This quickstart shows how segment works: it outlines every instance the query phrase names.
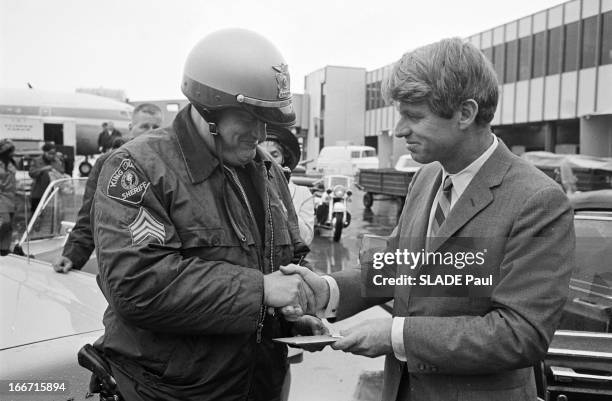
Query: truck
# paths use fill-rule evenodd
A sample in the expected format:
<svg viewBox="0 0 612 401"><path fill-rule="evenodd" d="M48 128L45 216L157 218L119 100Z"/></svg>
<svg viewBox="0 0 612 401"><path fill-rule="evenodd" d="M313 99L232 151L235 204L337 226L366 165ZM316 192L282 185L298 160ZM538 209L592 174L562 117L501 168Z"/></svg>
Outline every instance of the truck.
<svg viewBox="0 0 612 401"><path fill-rule="evenodd" d="M409 154L400 156L394 168L370 169L363 169L358 172L357 188L365 192L363 198L363 204L365 208L370 209L375 200L397 200L403 207L408 190L412 178L422 165L413 160Z"/></svg>

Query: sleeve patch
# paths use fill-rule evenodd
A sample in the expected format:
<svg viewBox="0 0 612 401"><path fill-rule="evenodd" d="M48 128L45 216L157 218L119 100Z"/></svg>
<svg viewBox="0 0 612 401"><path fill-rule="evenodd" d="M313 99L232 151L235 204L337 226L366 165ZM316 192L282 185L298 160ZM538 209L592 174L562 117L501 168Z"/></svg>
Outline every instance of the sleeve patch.
<svg viewBox="0 0 612 401"><path fill-rule="evenodd" d="M137 245L144 242L148 237L162 245L165 245L165 239L166 233L164 225L157 220L144 208L140 207L139 213L133 222L129 226L132 238L132 244Z"/></svg>
<svg viewBox="0 0 612 401"><path fill-rule="evenodd" d="M151 183L147 181L144 178L134 167L133 161L129 159L123 159L120 165L110 178L107 188L107 195L112 198L132 204L137 205L141 203L147 190Z"/></svg>

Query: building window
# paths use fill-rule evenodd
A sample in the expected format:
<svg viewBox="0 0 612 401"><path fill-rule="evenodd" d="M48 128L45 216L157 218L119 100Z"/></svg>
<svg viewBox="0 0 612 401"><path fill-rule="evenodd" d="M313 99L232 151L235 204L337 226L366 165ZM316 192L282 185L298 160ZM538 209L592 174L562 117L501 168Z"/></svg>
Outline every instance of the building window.
<svg viewBox="0 0 612 401"><path fill-rule="evenodd" d="M170 103L166 104L166 110L169 112L178 112L179 110L179 104L175 103Z"/></svg>
<svg viewBox="0 0 612 401"><path fill-rule="evenodd" d="M519 43L519 81L526 80L531 78L531 56L532 50L531 41L531 37L520 38Z"/></svg>
<svg viewBox="0 0 612 401"><path fill-rule="evenodd" d="M376 82L372 83L366 85L366 110L376 109L379 108L384 107L385 103L381 91L381 80Z"/></svg>
<svg viewBox="0 0 612 401"><path fill-rule="evenodd" d="M510 42L506 43L506 47L505 64L506 65L505 72L504 83L511 83L515 82L517 78L518 44L518 39Z"/></svg>
<svg viewBox="0 0 612 401"><path fill-rule="evenodd" d="M602 29L602 36L601 59L601 65L612 64L612 10L603 14L602 17L603 24Z"/></svg>
<svg viewBox="0 0 612 401"><path fill-rule="evenodd" d="M376 84L375 88L376 92L376 108L381 108L385 106L385 102L382 96L382 90L381 92L382 85L382 81L377 81Z"/></svg>
<svg viewBox="0 0 612 401"><path fill-rule="evenodd" d="M534 35L533 54L533 72L532 77L535 78L541 77L545 75L546 67L546 32L542 31Z"/></svg>
<svg viewBox="0 0 612 401"><path fill-rule="evenodd" d="M582 27L582 35L581 58L581 68L585 68L594 67L596 64L596 55L597 33L597 15L584 20Z"/></svg>
<svg viewBox="0 0 612 401"><path fill-rule="evenodd" d="M578 47L579 31L579 21L578 21L565 25L564 29L565 31L565 37L564 46L565 48L564 55L563 72L576 71L578 68Z"/></svg>
<svg viewBox="0 0 612 401"><path fill-rule="evenodd" d="M494 47L493 57L494 61L493 63L495 71L497 75L499 83L502 83L504 78L504 44L500 44Z"/></svg>
<svg viewBox="0 0 612 401"><path fill-rule="evenodd" d="M325 87L325 83L321 83L320 88L320 110L321 114L323 114L325 109Z"/></svg>
<svg viewBox="0 0 612 401"><path fill-rule="evenodd" d="M483 49L482 51L486 58L492 63L493 63L493 48L489 47L490 48Z"/></svg>
<svg viewBox="0 0 612 401"><path fill-rule="evenodd" d="M560 73L561 69L562 55L562 44L563 40L562 35L563 31L561 26L548 30L548 62L547 75L551 75Z"/></svg>

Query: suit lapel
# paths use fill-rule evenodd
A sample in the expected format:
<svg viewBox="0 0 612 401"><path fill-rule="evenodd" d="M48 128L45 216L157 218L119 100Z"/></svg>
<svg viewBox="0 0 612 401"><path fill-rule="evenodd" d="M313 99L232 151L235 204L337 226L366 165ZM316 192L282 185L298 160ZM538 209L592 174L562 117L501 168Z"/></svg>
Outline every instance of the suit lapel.
<svg viewBox="0 0 612 401"><path fill-rule="evenodd" d="M405 241L410 241L412 244L403 244L403 248L407 248L420 249L425 247L425 243L429 221L429 214L437 192L441 182L442 172L441 167L421 177L423 182L434 182L428 189L421 190L417 187L415 197L411 199L408 206L410 209L408 215L410 219L403 228L401 226L401 235ZM416 244L414 241L420 241Z"/></svg>
<svg viewBox="0 0 612 401"><path fill-rule="evenodd" d="M493 201L493 195L490 189L500 184L510 165L512 154L502 142L500 141L496 149L490 157L479 170L453 208L440 230L437 237L431 239L430 251L436 251L448 238L452 236L478 213Z"/></svg>
<svg viewBox="0 0 612 401"><path fill-rule="evenodd" d="M427 231L430 211L442 178L442 169L438 164L437 168L431 168L423 167L418 177L419 181L423 183L422 185L415 185L410 194L408 199L410 203L405 206L408 208L402 215L407 221L400 220L399 235L400 241L397 249L407 249L415 251L425 248ZM411 287L396 286L394 296L394 316L407 316L408 308L408 300L410 295ZM397 276L407 275L411 276L415 274L418 269L411 269L407 265L399 264L396 273ZM434 183L429 186L428 183Z"/></svg>

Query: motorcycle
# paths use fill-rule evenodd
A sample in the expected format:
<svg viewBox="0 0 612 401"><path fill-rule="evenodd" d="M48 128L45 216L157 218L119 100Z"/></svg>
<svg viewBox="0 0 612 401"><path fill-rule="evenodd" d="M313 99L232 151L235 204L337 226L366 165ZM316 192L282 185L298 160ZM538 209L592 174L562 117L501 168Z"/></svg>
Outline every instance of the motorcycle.
<svg viewBox="0 0 612 401"><path fill-rule="evenodd" d="M352 184L352 178L344 175L325 175L315 186L315 229L321 229L332 230L333 241L337 243L340 239L344 228L348 227L351 221L351 215L348 209L348 204L351 200L352 191L349 189Z"/></svg>

